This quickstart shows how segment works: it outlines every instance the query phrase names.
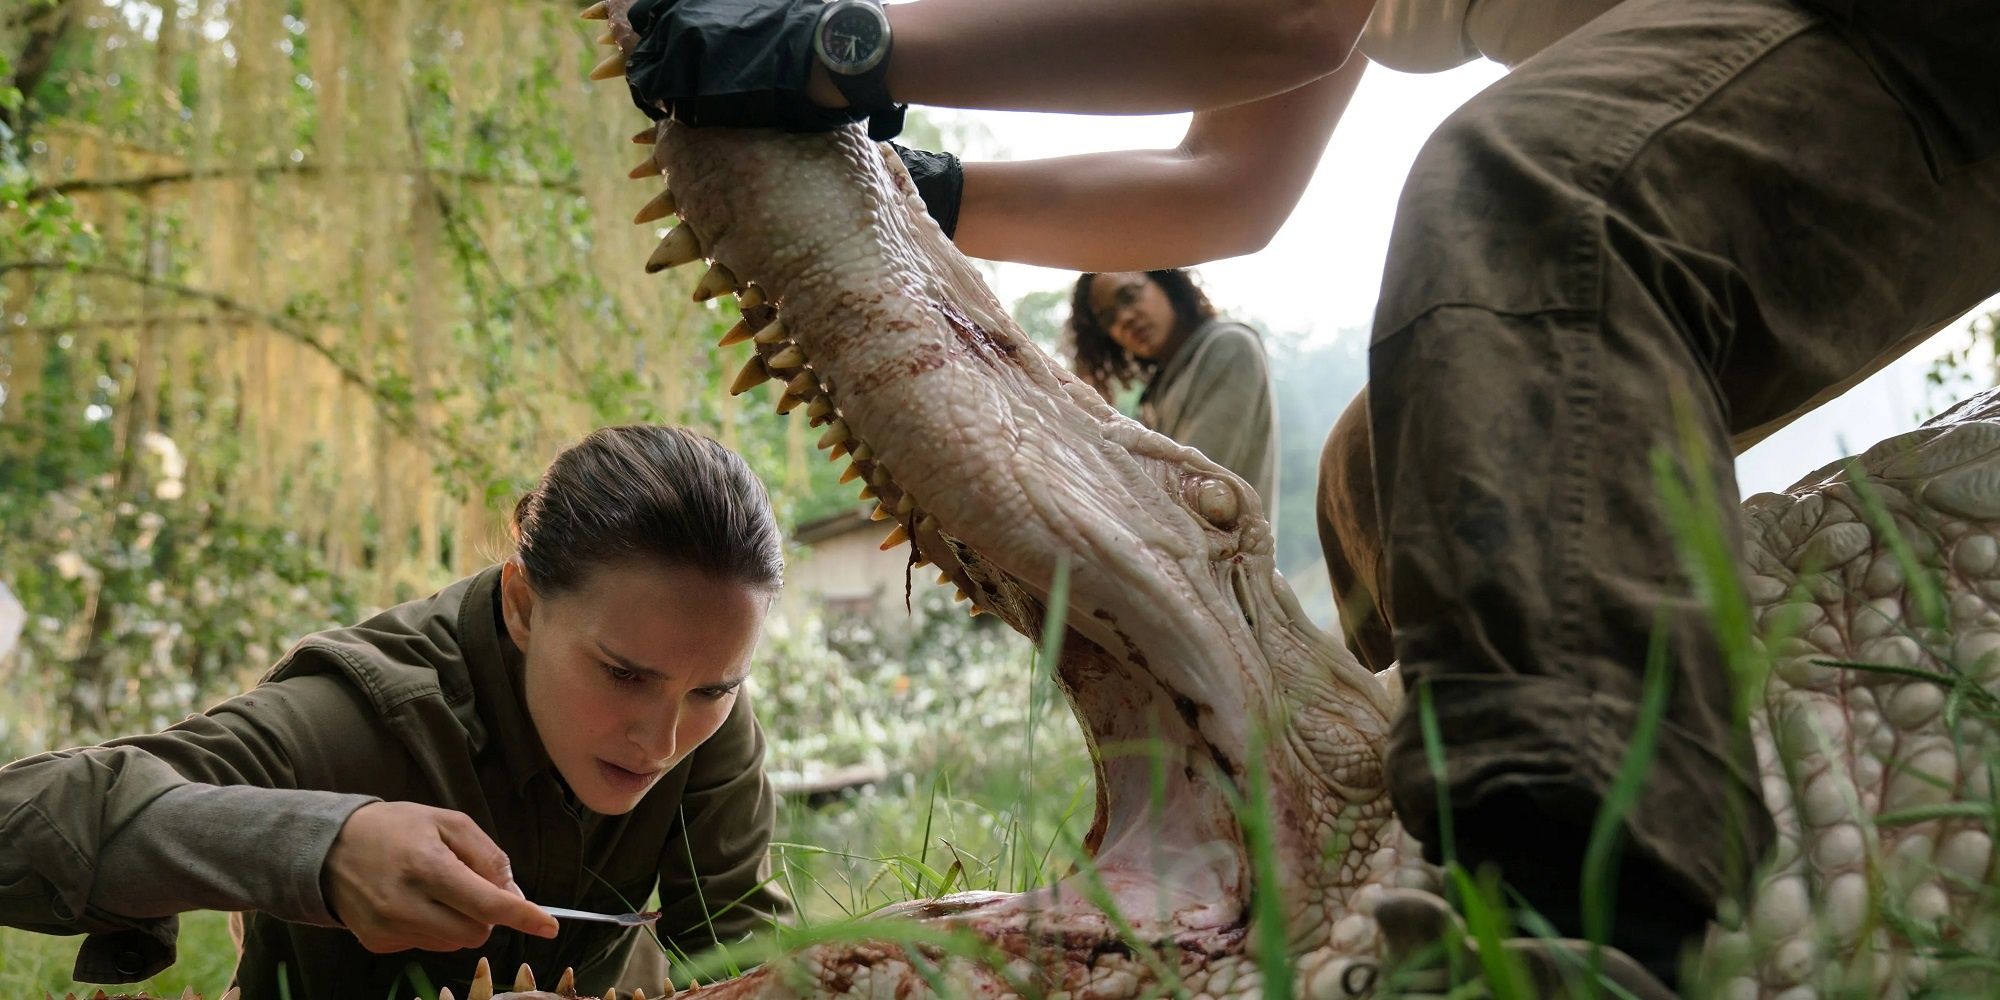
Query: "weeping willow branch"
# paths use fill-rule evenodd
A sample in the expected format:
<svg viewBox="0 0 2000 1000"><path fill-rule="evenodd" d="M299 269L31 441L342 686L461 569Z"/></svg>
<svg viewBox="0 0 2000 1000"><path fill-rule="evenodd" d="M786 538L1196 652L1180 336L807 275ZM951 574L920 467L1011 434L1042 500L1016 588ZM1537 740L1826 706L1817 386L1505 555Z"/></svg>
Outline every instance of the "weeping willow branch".
<svg viewBox="0 0 2000 1000"><path fill-rule="evenodd" d="M303 345L324 359L345 381L359 389L375 403L382 418L406 438L468 468L485 468L486 459L457 439L450 431L441 427L437 438L419 432L409 400L383 388L294 318L265 310L224 294L120 268L102 265L36 261L0 262L0 276L12 272L45 272L89 275L151 289L191 301L206 303L221 312L260 324Z"/></svg>
<svg viewBox="0 0 2000 1000"><path fill-rule="evenodd" d="M52 196L91 193L125 193L142 194L156 188L221 180L283 176L310 178L333 175L387 175L422 176L464 184L549 191L582 196L581 182L574 178L523 177L436 167L357 167L332 169L309 163L293 164L286 163L246 167L220 167L171 171L117 178L81 178L38 186L27 192L28 200L45 199Z"/></svg>

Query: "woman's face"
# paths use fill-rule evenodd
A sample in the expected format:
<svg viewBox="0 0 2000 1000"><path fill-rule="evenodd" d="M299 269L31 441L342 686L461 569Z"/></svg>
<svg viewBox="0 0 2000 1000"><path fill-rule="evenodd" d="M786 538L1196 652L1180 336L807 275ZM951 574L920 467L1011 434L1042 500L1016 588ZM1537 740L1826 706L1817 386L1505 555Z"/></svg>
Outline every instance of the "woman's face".
<svg viewBox="0 0 2000 1000"><path fill-rule="evenodd" d="M1121 347L1135 357L1151 360L1163 360L1177 343L1177 320L1172 306L1162 289L1144 272L1099 273L1090 279L1089 302L1098 325Z"/></svg>
<svg viewBox="0 0 2000 1000"><path fill-rule="evenodd" d="M510 635L525 657L525 694L529 713L549 758L584 805L600 815L620 815L633 809L660 778L718 730L729 714L746 675L771 597L761 589L715 579L699 570L645 562L599 567L577 588L555 595L537 594L516 562L503 567L503 612Z"/></svg>

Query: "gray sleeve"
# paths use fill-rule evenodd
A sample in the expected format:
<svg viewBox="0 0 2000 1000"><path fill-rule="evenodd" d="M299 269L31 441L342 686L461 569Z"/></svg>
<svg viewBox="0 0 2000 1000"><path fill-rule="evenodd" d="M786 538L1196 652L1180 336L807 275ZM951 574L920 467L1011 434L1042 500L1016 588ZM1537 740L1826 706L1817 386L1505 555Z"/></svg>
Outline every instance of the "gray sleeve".
<svg viewBox="0 0 2000 1000"><path fill-rule="evenodd" d="M1274 457L1272 446L1272 397L1267 365L1262 347L1252 330L1231 324L1211 335L1192 369L1187 372L1181 411L1162 421L1162 430L1179 443L1198 449L1211 460L1242 477L1262 493L1268 488L1267 482ZM1267 505L1275 498L1264 496Z"/></svg>
<svg viewBox="0 0 2000 1000"><path fill-rule="evenodd" d="M88 901L95 908L133 918L165 917L193 908L217 910L261 910L286 921L323 926L337 925L321 892L321 873L327 853L348 817L359 807L378 800L368 796L306 790L189 784L166 791L140 812L104 844Z"/></svg>

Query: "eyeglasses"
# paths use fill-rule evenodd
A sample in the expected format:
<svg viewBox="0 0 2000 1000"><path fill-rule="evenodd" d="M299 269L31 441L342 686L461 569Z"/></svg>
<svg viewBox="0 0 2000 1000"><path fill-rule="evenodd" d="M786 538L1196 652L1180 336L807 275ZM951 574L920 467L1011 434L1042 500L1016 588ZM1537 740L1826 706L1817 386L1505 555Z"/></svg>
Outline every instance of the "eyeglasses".
<svg viewBox="0 0 2000 1000"><path fill-rule="evenodd" d="M1108 331L1113 327L1121 314L1135 305L1145 286L1149 283L1150 279L1139 278L1127 282L1118 288L1112 295L1112 301L1107 309L1093 312L1093 317L1099 328Z"/></svg>

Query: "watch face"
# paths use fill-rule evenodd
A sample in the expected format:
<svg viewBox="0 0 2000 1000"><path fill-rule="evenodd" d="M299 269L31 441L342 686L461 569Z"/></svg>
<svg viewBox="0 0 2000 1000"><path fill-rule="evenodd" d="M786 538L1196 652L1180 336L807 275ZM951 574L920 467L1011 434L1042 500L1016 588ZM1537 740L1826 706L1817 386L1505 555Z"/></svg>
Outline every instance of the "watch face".
<svg viewBox="0 0 2000 1000"><path fill-rule="evenodd" d="M830 71L846 75L856 75L866 72L880 62L886 50L887 32L886 20L878 8L866 3L844 3L831 10L820 23L816 41L822 57Z"/></svg>

